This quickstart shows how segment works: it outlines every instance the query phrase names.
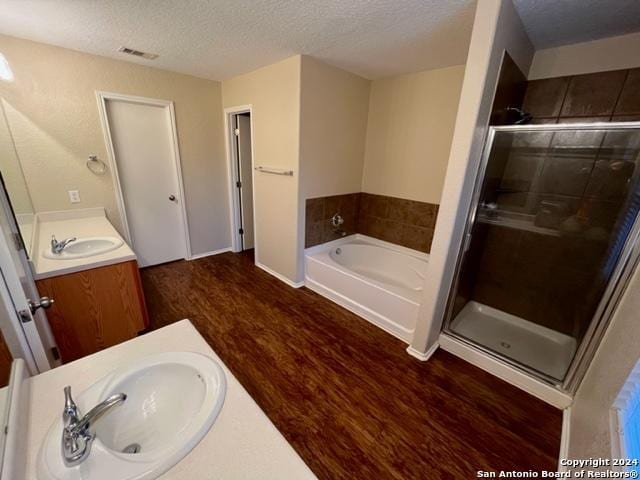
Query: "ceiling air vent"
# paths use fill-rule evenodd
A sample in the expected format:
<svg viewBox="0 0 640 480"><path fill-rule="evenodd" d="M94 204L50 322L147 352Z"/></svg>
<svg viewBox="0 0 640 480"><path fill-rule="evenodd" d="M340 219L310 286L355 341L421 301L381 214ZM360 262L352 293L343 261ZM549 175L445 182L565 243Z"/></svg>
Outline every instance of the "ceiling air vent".
<svg viewBox="0 0 640 480"><path fill-rule="evenodd" d="M118 52L120 52L131 55L151 60L155 59L159 56L157 54L153 54L144 52L126 47L122 46L118 49Z"/></svg>

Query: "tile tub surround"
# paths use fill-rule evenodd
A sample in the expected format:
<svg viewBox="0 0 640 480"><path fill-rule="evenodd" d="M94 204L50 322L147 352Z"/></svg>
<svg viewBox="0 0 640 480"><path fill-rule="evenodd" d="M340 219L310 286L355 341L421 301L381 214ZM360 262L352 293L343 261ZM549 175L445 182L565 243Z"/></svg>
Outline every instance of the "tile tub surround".
<svg viewBox="0 0 640 480"><path fill-rule="evenodd" d="M306 199L305 212L305 248L324 243L341 237L334 229L330 223L330 219L334 214L338 213L344 218L344 223L340 228L348 234L357 233L358 216L361 193L357 193L331 196L310 199Z"/></svg>
<svg viewBox="0 0 640 480"><path fill-rule="evenodd" d="M357 232L366 235L423 252L429 253L433 236L439 205L422 202L372 194L363 192L361 196Z"/></svg>
<svg viewBox="0 0 640 480"><path fill-rule="evenodd" d="M306 200L305 248L334 240L340 237L331 226L329 220L336 213L342 215L345 221L341 228L348 234L359 233L402 246L424 252L429 253L439 205L362 192L349 194L316 198Z"/></svg>

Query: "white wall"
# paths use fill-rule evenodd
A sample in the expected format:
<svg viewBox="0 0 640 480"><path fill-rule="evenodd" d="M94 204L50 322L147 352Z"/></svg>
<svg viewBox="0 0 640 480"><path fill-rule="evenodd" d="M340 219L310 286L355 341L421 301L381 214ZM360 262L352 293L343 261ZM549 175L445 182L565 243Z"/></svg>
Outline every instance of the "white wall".
<svg viewBox="0 0 640 480"><path fill-rule="evenodd" d="M0 91L35 211L58 210L104 206L113 224L123 233L110 174L99 176L92 174L85 165L88 156L94 154L104 161L108 161L95 92L101 90L174 101L192 250L196 254L228 247L230 243L228 199L221 110L221 83L34 42L0 35L0 51L6 58L15 76L14 82L0 82ZM70 204L67 193L71 188L79 190L82 203Z"/></svg>
<svg viewBox="0 0 640 480"><path fill-rule="evenodd" d="M426 352L437 340L442 324L447 294L453 275L452 268L455 264L462 238L466 216L472 197L473 184L480 160L503 53L505 48L522 71L527 75L533 56L533 47L525 32L521 21L510 0L479 0L477 6L452 143L430 258L419 317L411 347L420 352Z"/></svg>
<svg viewBox="0 0 640 480"><path fill-rule="evenodd" d="M391 77L373 81L370 96L362 191L370 193L439 204L447 166L464 72L464 65L450 67Z"/></svg>
<svg viewBox="0 0 640 480"><path fill-rule="evenodd" d="M604 71L640 67L640 32L631 34L606 38L594 41L578 43L559 47L539 50L535 52L529 75L529 80L590 73Z"/></svg>
<svg viewBox="0 0 640 480"><path fill-rule="evenodd" d="M640 356L640 323L638 315L640 311L640 269L636 269L592 362L574 398L571 410L569 448L569 458L611 458L611 448L609 422L609 411L620 390Z"/></svg>

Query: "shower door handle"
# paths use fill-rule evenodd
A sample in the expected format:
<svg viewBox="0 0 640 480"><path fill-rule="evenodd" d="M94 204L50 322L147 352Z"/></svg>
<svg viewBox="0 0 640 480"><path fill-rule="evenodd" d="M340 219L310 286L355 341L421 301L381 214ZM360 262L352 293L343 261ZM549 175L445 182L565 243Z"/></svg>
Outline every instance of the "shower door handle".
<svg viewBox="0 0 640 480"><path fill-rule="evenodd" d="M472 233L468 233L465 235L463 249L463 254L467 252L469 250L471 242L472 237Z"/></svg>

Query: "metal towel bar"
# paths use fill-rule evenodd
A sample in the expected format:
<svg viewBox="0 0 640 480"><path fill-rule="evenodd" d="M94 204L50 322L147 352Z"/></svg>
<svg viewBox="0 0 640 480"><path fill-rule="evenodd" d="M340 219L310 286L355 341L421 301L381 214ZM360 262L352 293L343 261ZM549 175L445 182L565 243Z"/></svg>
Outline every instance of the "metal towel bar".
<svg viewBox="0 0 640 480"><path fill-rule="evenodd" d="M280 175L289 176L293 176L294 173L293 170L288 170L277 168L258 166L254 170L259 171L265 173Z"/></svg>

